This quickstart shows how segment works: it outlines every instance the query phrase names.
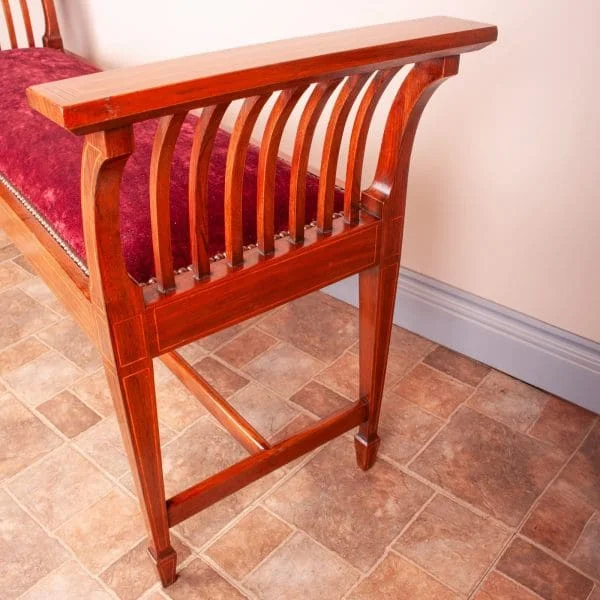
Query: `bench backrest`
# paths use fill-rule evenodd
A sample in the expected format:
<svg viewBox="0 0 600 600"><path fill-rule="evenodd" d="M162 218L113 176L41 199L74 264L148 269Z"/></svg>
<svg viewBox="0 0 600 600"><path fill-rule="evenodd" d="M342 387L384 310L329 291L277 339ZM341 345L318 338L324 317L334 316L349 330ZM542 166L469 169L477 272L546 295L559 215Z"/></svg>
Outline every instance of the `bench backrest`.
<svg viewBox="0 0 600 600"><path fill-rule="evenodd" d="M1 1L5 27L8 33L9 44L12 49L20 47L36 47L36 42L28 2L31 0L19 0L20 16L19 11L14 8L15 4L8 0L0 0ZM41 39L43 46L62 50L63 46L54 4L54 0L41 0L45 22L45 31ZM27 40L22 41L18 39L16 21L19 17L22 18L23 28Z"/></svg>

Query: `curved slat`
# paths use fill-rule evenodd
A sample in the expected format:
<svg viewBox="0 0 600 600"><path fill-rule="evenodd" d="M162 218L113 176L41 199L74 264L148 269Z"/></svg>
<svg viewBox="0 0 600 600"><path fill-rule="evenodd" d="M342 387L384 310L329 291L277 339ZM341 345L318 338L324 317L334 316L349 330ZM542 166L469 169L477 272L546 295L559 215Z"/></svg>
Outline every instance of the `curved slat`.
<svg viewBox="0 0 600 600"><path fill-rule="evenodd" d="M53 0L41 0L44 8L45 26L45 32L42 39L44 47L55 48L53 49L63 50L63 45L54 4Z"/></svg>
<svg viewBox="0 0 600 600"><path fill-rule="evenodd" d="M210 160L214 142L221 121L230 103L224 103L204 108L196 127L191 154L189 177L190 240L191 246L192 270L196 278L200 278L210 273L210 259L208 251L208 181Z"/></svg>
<svg viewBox="0 0 600 600"><path fill-rule="evenodd" d="M458 73L459 56L450 56L439 59L432 59L415 64L404 80L393 102L387 119L374 180L365 194L373 198L390 199L392 213L401 215L404 211L405 193L407 182L408 168L417 126L425 106L437 87L447 78Z"/></svg>
<svg viewBox="0 0 600 600"><path fill-rule="evenodd" d="M351 224L357 224L359 219L359 212L361 189L361 183L365 149L370 126L375 110L382 95L400 68L394 68L387 70L379 71L372 80L360 103L355 119L350 140L348 160L345 183L344 204L345 221Z"/></svg>
<svg viewBox="0 0 600 600"><path fill-rule="evenodd" d="M230 266L236 266L243 262L242 198L244 173L247 150L253 128L261 111L268 99L269 95L255 96L245 99L235 124L230 141L227 158L225 186L225 237L226 257Z"/></svg>
<svg viewBox="0 0 600 600"><path fill-rule="evenodd" d="M20 0L20 6L22 14L27 37L28 45L30 47L34 47L35 43L29 9L28 7L27 0Z"/></svg>
<svg viewBox="0 0 600 600"><path fill-rule="evenodd" d="M340 83L341 78L329 81L318 83L315 87L305 107L298 126L293 153L290 186L289 225L290 236L294 242L301 243L304 239L304 229L306 214L305 208L306 180L310 150L315 129L322 112L331 95Z"/></svg>
<svg viewBox="0 0 600 600"><path fill-rule="evenodd" d="M170 192L172 157L179 132L187 114L184 112L160 118L153 147L150 171L150 208L155 271L159 289L163 294L175 290L175 282L171 241L170 202Z"/></svg>
<svg viewBox="0 0 600 600"><path fill-rule="evenodd" d="M282 91L269 117L262 140L259 158L258 181L257 187L258 191L257 230L258 247L262 254L267 255L274 252L274 203L277 159L279 147L284 128L291 113L308 86L304 85L300 87Z"/></svg>
<svg viewBox="0 0 600 600"><path fill-rule="evenodd" d="M13 49L17 48L17 41L13 18L10 5L9 0L2 0L2 5L6 24L8 31L11 48Z"/></svg>
<svg viewBox="0 0 600 600"><path fill-rule="evenodd" d="M350 111L359 93L369 78L370 74L359 74L348 78L342 88L334 106L328 125L325 138L321 163L319 187L318 202L317 225L320 232L325 233L331 232L337 166L340 148L345 125Z"/></svg>

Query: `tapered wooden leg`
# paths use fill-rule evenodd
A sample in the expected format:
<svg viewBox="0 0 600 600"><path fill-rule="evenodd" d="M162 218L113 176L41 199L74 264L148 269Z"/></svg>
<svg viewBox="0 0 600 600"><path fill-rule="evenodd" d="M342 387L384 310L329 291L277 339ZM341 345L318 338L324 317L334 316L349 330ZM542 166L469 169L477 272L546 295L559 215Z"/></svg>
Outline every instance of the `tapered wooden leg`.
<svg viewBox="0 0 600 600"><path fill-rule="evenodd" d="M157 414L153 376L152 363L148 360L145 367L127 375L118 373L113 365L104 363L115 406L122 435L127 452L149 538L149 552L156 564L163 586L168 586L176 580L176 554L171 544L168 525Z"/></svg>
<svg viewBox="0 0 600 600"><path fill-rule="evenodd" d="M377 431L379 421L391 333L394 306L399 267L398 262L384 266L379 265L361 273L359 277L359 379L360 398L367 398L369 406L368 420L361 425L355 437L355 447L358 465L364 470L370 469L375 462L380 442Z"/></svg>

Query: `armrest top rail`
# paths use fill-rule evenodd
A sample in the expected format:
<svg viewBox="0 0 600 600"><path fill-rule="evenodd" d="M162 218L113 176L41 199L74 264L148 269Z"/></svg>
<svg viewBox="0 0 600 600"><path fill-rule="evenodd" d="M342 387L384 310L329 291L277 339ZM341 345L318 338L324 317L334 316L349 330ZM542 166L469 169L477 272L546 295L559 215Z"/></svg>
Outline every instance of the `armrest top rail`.
<svg viewBox="0 0 600 600"><path fill-rule="evenodd" d="M106 129L162 115L283 88L291 85L408 63L481 49L497 39L497 28L491 25L448 17L430 17L422 19L366 27L266 43L119 69L33 86L27 92L31 106L61 126L79 134Z"/></svg>

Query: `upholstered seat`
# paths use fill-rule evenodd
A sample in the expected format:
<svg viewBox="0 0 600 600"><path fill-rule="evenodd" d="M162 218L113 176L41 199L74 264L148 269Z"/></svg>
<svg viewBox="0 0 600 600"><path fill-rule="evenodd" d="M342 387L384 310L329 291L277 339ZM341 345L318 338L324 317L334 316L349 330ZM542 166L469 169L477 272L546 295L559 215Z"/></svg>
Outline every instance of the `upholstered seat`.
<svg viewBox="0 0 600 600"><path fill-rule="evenodd" d="M26 88L35 84L96 72L96 68L69 54L46 48L34 48L0 52L0 174L21 197L33 207L36 217L45 221L45 226L53 231L66 249L85 263L85 254L80 197L80 176L83 139L65 131L29 108L25 95ZM121 233L126 264L130 274L139 282L146 282L154 275L149 206L149 171L152 146L157 124L155 120L135 125L135 152L129 160L124 175L121 194ZM182 128L173 160L171 199L172 238L175 269L189 265L188 203L188 169L193 135L196 118L190 115ZM221 130L216 140L209 173L209 250L212 255L222 252L224 247L224 189L225 167L229 135ZM256 238L256 176L258 161L258 148L251 146L248 153L244 183L243 210L244 244L253 244ZM285 161L279 160L277 169L275 231L287 230L290 168ZM306 215L308 223L315 218L319 178L309 174L307 181ZM339 189L336 193L336 211L341 209L342 195Z"/></svg>

